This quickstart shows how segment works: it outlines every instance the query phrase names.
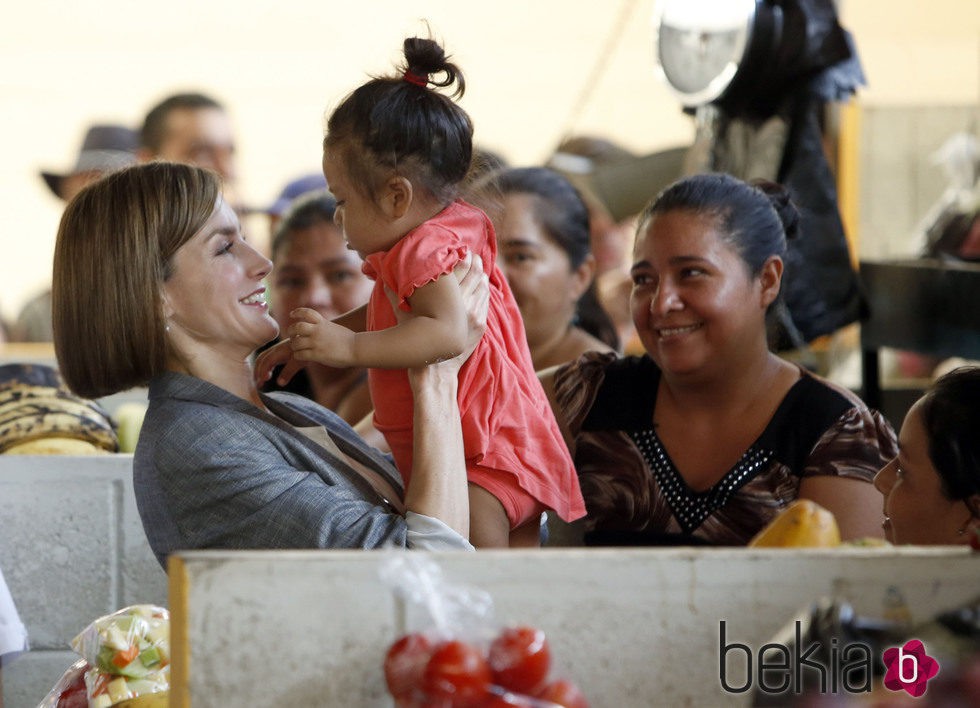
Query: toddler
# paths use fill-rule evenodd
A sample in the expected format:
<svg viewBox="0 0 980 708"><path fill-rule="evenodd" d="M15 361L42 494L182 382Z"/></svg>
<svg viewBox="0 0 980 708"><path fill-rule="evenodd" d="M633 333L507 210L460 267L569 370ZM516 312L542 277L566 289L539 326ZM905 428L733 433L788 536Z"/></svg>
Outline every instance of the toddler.
<svg viewBox="0 0 980 708"><path fill-rule="evenodd" d="M519 311L501 270L496 265L496 242L492 224L482 211L458 198L458 188L468 172L472 156L472 123L463 108L435 89L455 86L454 98L466 89L461 71L446 56L441 46L431 39L411 38L404 41L405 67L395 76L371 79L344 99L328 119L323 156L323 172L337 200L336 219L349 244L364 260L363 272L376 281L368 305L329 322L307 307L294 310L287 340L262 354L256 368L260 378L267 377L273 367L292 358L279 378L288 378L306 360L337 367L368 366L375 427L384 435L406 484L412 470L412 399L405 369L425 365L461 354L467 336L467 316L452 269L471 252L479 255L488 271L491 292L487 326L481 341L460 372L459 396L470 494L470 541L479 548L539 544L541 511L552 510L569 522L586 513L575 469L544 392L534 372ZM398 320L394 307L409 313Z"/></svg>

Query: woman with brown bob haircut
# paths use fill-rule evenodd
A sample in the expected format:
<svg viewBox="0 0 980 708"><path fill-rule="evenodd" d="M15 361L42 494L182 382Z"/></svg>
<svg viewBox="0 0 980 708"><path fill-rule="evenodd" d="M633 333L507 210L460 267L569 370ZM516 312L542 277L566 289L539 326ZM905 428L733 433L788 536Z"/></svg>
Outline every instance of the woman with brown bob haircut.
<svg viewBox="0 0 980 708"><path fill-rule="evenodd" d="M158 162L126 168L87 187L66 208L59 228L54 261L53 314L55 348L64 380L75 393L92 399L139 386L149 386L149 404L134 458L134 492L147 537L161 564L176 549L221 548L373 548L391 544L424 549L468 549L468 502L456 390L458 368L479 339L485 324L488 290L480 262L464 265L456 271L467 302L470 325L469 349L461 358L410 372L415 405L416 472L406 490L390 460L366 444L342 419L308 399L288 393L263 394L257 390L252 370L253 351L278 335L278 326L269 313L264 282L272 263L245 241L236 215L221 196L218 176L192 166Z"/></svg>

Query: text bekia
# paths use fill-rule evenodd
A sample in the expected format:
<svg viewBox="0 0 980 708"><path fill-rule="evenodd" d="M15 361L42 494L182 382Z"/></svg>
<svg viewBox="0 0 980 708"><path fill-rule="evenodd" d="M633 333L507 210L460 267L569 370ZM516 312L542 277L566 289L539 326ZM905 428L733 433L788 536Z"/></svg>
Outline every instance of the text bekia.
<svg viewBox="0 0 980 708"><path fill-rule="evenodd" d="M795 642L792 647L773 642L761 645L755 658L749 645L737 642L727 643L726 622L721 620L719 628L719 665L721 686L726 692L739 694L747 692L757 685L759 690L768 694L781 694L791 692L798 695L804 692L837 693L842 690L851 693L870 693L872 689L872 650L865 643L853 642L839 646L836 638L831 639L828 648L819 642L812 642L803 648L801 622L795 622ZM727 661L731 652L735 658L744 652L745 662L744 682L732 684L729 680ZM753 675L753 664L757 669Z"/></svg>

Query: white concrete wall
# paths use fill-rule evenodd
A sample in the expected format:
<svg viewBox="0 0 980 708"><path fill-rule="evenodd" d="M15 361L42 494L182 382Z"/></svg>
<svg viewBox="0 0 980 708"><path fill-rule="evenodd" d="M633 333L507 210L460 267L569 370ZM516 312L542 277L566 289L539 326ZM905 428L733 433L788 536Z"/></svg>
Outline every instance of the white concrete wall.
<svg viewBox="0 0 980 708"><path fill-rule="evenodd" d="M757 649L799 611L821 596L845 597L861 613L880 618L886 610L889 588L898 588L917 622L976 596L980 574L980 556L963 549L886 549L772 550L725 549L555 550L435 554L448 580L481 588L492 595L498 621L529 623L545 630L562 673L577 681L596 708L740 705L747 699L723 693L719 679L719 621L726 620L727 638ZM385 552L187 552L171 568L170 591L175 658L185 645L189 663L174 659L172 705L199 708L235 706L388 706L381 669L385 647L404 630L404 608L377 576Z"/></svg>
<svg viewBox="0 0 980 708"><path fill-rule="evenodd" d="M168 601L167 579L147 547L132 495L130 455L71 458L0 456L0 565L31 639L32 650L3 669L5 708L33 708L75 657L67 643L94 618L133 603L168 604L174 613L175 642L189 650L173 669L197 707L244 705L387 705L379 666L386 644L406 628L404 609L376 574L386 554L378 552L200 552L183 554ZM718 622L727 619L730 638L757 647L799 610L820 596L837 593L870 615L881 615L889 586L898 587L918 620L976 594L980 555L958 550L860 549L822 551L676 550L554 550L434 555L451 581L467 583L491 592L500 622L527 622L542 627L550 638L560 670L585 687L595 706L713 705L734 700L721 694L717 676Z"/></svg>
<svg viewBox="0 0 980 708"><path fill-rule="evenodd" d="M135 504L132 487L132 454L80 457L0 455L0 566L30 638L31 650L3 668L4 708L34 708L76 657L68 642L93 619L128 605L139 603L167 604L167 578L148 547Z"/></svg>

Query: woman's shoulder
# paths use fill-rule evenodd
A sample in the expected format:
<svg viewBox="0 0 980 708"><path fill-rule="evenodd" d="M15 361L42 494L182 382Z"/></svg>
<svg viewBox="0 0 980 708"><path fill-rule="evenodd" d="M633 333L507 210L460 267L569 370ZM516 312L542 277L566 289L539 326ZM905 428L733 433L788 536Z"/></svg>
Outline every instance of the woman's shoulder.
<svg viewBox="0 0 980 708"><path fill-rule="evenodd" d="M584 428L603 428L620 429L633 426L636 421L649 420L655 398L653 394L661 372L648 356L634 356L622 357L614 352L589 352L557 369L554 375L555 398L559 408L572 413L572 417L581 419Z"/></svg>
<svg viewBox="0 0 980 708"><path fill-rule="evenodd" d="M595 350L586 352L574 359L556 368L555 374L558 379L575 377L586 379L603 378L608 374L617 377L626 377L647 374L654 372L659 375L659 370L654 362L647 356L623 356L614 351L601 351Z"/></svg>
<svg viewBox="0 0 980 708"><path fill-rule="evenodd" d="M148 386L148 406L142 430L156 432L181 423L196 426L201 417L220 417L227 414L226 407L235 397L222 389L196 377L170 372L153 377Z"/></svg>
<svg viewBox="0 0 980 708"><path fill-rule="evenodd" d="M805 368L800 367L801 379L806 381L811 390L820 390L825 392L828 397L835 397L845 402L847 406L860 409L867 409L867 405L859 395L850 389L842 385Z"/></svg>
<svg viewBox="0 0 980 708"><path fill-rule="evenodd" d="M895 434L890 425L879 413L868 408L859 396L845 387L802 368L800 379L789 391L763 435L763 442L781 450L785 457L797 460L793 467L798 469L817 447L836 440L835 446L844 441L857 442L875 447L889 448Z"/></svg>
<svg viewBox="0 0 980 708"><path fill-rule="evenodd" d="M841 387L801 367L799 378L789 389L778 406L767 429L769 436L783 437L791 431L794 437L800 437L800 429L811 430L817 437L841 418L847 411L864 406L858 397L851 395Z"/></svg>
<svg viewBox="0 0 980 708"><path fill-rule="evenodd" d="M538 353L539 358L534 360L534 367L538 371L557 368L577 360L584 355L591 352L595 352L607 354L616 352L605 343L580 328L571 327L561 341L545 354ZM532 359L536 352L532 351Z"/></svg>
<svg viewBox="0 0 980 708"><path fill-rule="evenodd" d="M800 378L787 395L785 403L805 412L807 418L833 421L848 413L855 415L871 415L871 411L859 395L845 387L800 366Z"/></svg>

